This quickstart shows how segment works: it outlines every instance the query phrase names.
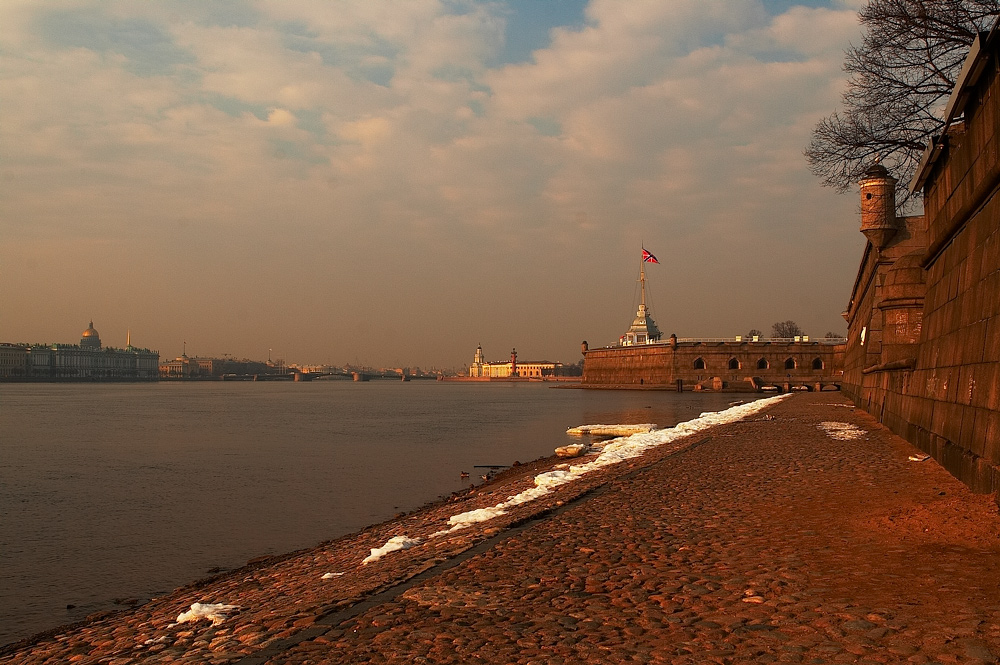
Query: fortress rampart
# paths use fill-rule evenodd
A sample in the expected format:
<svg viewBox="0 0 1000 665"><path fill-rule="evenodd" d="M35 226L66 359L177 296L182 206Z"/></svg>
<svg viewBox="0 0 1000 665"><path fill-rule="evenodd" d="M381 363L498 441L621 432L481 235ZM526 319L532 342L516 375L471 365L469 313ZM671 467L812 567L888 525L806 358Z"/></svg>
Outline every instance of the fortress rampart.
<svg viewBox="0 0 1000 665"><path fill-rule="evenodd" d="M843 373L844 345L823 342L786 340L754 341L674 341L669 342L606 347L584 350L584 370L581 386L593 388L660 388L677 389L679 381L684 390L712 390L753 391L772 386L781 390L798 389L815 390L839 388Z"/></svg>
<svg viewBox="0 0 1000 665"><path fill-rule="evenodd" d="M897 218L892 194L895 182L884 168L875 165L861 182L862 210L861 231L869 238L845 316L849 329L843 390L851 399L894 431L928 453L976 491L993 492L1000 489L1000 196L1000 162L998 156L1000 117L1000 37L996 28L976 41L946 109L946 131L930 144L911 188L924 193L924 217Z"/></svg>

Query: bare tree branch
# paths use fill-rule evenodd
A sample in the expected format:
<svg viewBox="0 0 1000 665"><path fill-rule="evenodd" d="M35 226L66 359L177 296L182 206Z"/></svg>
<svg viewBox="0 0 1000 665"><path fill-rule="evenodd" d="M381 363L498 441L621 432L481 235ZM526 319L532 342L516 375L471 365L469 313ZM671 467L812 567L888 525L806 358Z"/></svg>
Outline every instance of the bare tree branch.
<svg viewBox="0 0 1000 665"><path fill-rule="evenodd" d="M792 338L803 335L804 333L797 323L792 320L788 320L786 321L774 323L772 327L772 336L776 338Z"/></svg>
<svg viewBox="0 0 1000 665"><path fill-rule="evenodd" d="M915 171L927 142L943 129L943 109L971 45L978 33L992 26L1000 14L1000 0L870 0L858 15L865 32L862 43L851 47L845 52L844 70L850 77L841 108L817 124L805 153L812 171L824 184L842 192L852 190L866 169L877 159L899 179L898 204L902 209L908 202L907 186Z"/></svg>

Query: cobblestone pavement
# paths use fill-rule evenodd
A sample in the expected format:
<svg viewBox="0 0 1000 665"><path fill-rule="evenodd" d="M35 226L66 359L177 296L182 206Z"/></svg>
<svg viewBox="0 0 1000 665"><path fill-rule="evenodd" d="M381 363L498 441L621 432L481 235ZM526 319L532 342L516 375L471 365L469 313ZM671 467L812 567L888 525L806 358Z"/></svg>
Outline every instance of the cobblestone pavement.
<svg viewBox="0 0 1000 665"><path fill-rule="evenodd" d="M973 495L932 460L910 461L919 452L834 394L799 394L748 420L708 430L634 460L589 475L507 515L362 565L359 560L394 535L427 538L454 513L490 505L532 484L530 469L507 477L455 502L435 505L337 541L184 588L132 611L103 618L4 651L0 664L73 663L298 663L825 663L985 663L1000 655L1000 519L992 497ZM176 624L177 615L195 602L232 604L240 608L216 626L207 621Z"/></svg>

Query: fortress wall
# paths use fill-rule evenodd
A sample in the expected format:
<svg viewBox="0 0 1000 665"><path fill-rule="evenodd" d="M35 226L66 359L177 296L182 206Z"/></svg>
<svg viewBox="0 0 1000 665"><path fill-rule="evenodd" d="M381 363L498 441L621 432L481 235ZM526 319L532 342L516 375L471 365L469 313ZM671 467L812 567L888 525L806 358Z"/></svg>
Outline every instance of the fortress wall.
<svg viewBox="0 0 1000 665"><path fill-rule="evenodd" d="M958 91L966 97L965 119L938 142L944 148L927 173L924 188L926 232L918 259L910 262L922 272L921 302L910 322L910 335L901 335L894 359L882 339L887 332L899 333L892 309L879 309L892 294L883 287L902 271L894 269L907 260L891 247L881 253L881 264L871 243L865 253L849 313L849 338L845 361L845 393L889 427L928 453L976 491L991 492L1000 490L1000 197L996 196L1000 182L997 129L1000 124L1000 85L998 81L998 38L994 33L983 48L987 62L981 78ZM859 336L866 323L879 331L862 346Z"/></svg>
<svg viewBox="0 0 1000 665"><path fill-rule="evenodd" d="M669 344L638 345L592 349L585 352L582 385L593 387L662 387L675 388L678 379L683 380L685 389L692 389L699 384L706 389L719 389L717 378L722 382L722 390L754 390L751 377L757 377L765 383L780 385L786 382L814 387L816 383L839 384L842 377L844 346L810 342L679 342L675 348ZM738 362L739 369L729 369L732 358ZM757 368L761 358L767 362L768 368ZM785 363L790 358L796 367L787 369ZM821 369L813 369L813 363L818 359ZM704 368L696 368L699 358L704 364Z"/></svg>

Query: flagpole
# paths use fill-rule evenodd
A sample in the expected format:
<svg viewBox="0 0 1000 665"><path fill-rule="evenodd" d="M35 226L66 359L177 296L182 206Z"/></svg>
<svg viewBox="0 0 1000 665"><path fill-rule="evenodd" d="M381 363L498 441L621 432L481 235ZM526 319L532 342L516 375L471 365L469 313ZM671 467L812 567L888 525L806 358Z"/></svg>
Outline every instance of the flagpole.
<svg viewBox="0 0 1000 665"><path fill-rule="evenodd" d="M640 265L640 273L641 295L641 302L640 309L645 312L645 279L644 270L645 258L641 254ZM644 250L644 247L641 248Z"/></svg>

